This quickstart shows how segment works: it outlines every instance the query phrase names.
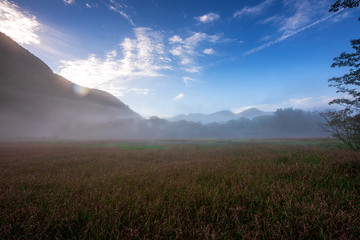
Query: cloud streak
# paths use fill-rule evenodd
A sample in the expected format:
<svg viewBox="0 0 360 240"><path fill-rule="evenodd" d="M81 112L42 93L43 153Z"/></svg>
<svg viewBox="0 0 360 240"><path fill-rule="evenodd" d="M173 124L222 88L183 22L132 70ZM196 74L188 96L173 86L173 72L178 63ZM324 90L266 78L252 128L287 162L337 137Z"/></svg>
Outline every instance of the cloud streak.
<svg viewBox="0 0 360 240"><path fill-rule="evenodd" d="M89 55L87 59L65 60L61 61L61 65L59 68L59 74L67 78L77 84L92 88L98 88L119 95L123 95L124 89L121 89L120 85L125 82L136 78L153 77L158 77L163 76L162 71L172 69L169 64L170 60L166 55L161 35L157 32L153 32L148 28L135 28L134 31L135 38L125 38L120 45L121 50L116 49L109 51L103 59L93 54ZM116 89L118 86L120 94ZM121 56L118 55L120 51Z"/></svg>
<svg viewBox="0 0 360 240"><path fill-rule="evenodd" d="M201 71L201 67L196 63L196 58L203 53L209 55L214 53L215 51L211 48L200 51L196 50L201 42L214 43L212 44L219 42L221 37L218 35L209 35L205 33L201 32L195 32L194 34L184 39L177 35L175 35L169 38L169 44L172 46L169 52L176 58L179 60L180 65L185 72L192 73L196 73Z"/></svg>
<svg viewBox="0 0 360 240"><path fill-rule="evenodd" d="M249 7L247 6L238 11L236 11L233 15L233 17L238 18L242 17L246 15L258 15L260 14L274 2L276 0L265 0L265 1L258 5L251 7Z"/></svg>
<svg viewBox="0 0 360 240"><path fill-rule="evenodd" d="M127 7L127 5L122 2L123 3L121 3L116 0L111 0L107 1L101 1L101 3L105 6L111 11L115 12L119 14L129 22L131 26L136 26L134 22L131 18L125 11L125 10ZM75 4L75 0L63 0L64 4L68 6L71 5ZM92 6L96 6L99 4L91 3L93 4L85 3L85 7L90 8L94 7Z"/></svg>
<svg viewBox="0 0 360 240"><path fill-rule="evenodd" d="M215 53L216 52L212 49L214 48L207 48L209 49L204 49L204 51L203 52L208 55L211 55Z"/></svg>
<svg viewBox="0 0 360 240"><path fill-rule="evenodd" d="M4 33L18 43L22 45L26 44L30 45L31 44L40 44L40 39L37 33L40 29L40 25L35 16L22 12L17 5L6 0L0 1L0 31Z"/></svg>
<svg viewBox="0 0 360 240"><path fill-rule="evenodd" d="M132 26L136 26L132 19L125 13L124 9L127 8L127 5L123 4L120 3L115 0L110 0L109 10L110 8L110 10L115 12L119 14L127 20Z"/></svg>
<svg viewBox="0 0 360 240"><path fill-rule="evenodd" d="M182 93L179 94L172 99L172 101L176 101L184 98L185 95Z"/></svg>
<svg viewBox="0 0 360 240"><path fill-rule="evenodd" d="M143 95L147 95L155 90L151 89L145 89L135 88L131 88L127 91L129 92L133 92L137 94Z"/></svg>
<svg viewBox="0 0 360 240"><path fill-rule="evenodd" d="M190 77L186 76L182 78L184 79L183 80L185 84L187 87L191 85L191 82L200 82L200 81Z"/></svg>
<svg viewBox="0 0 360 240"><path fill-rule="evenodd" d="M300 109L310 111L321 111L321 110L329 108L329 107L328 103L334 99L335 99L335 97L323 96L315 96L315 97L293 98L282 102L277 104L263 104L248 106L233 109L231 110L235 113L239 113L245 110L252 108L257 108L263 111L276 111L277 109L292 108Z"/></svg>
<svg viewBox="0 0 360 240"><path fill-rule="evenodd" d="M214 35L209 35L201 32L197 32L184 39L177 35L168 38L168 42L164 41L163 33L155 31L149 28L134 28L134 38L126 38L120 43L118 48L113 49L106 53L105 57L100 57L94 54L90 54L87 58L83 59L62 60L57 72L61 75L73 82L79 85L91 88L97 88L111 93L117 96L122 96L127 93L131 92L146 95L151 91L134 90L142 88L134 88L130 91L123 87L130 82L138 82L146 78L164 77L168 71L179 71L183 74L195 74L201 72L201 67L197 63L197 58L212 54L215 52L211 47L204 50L200 50L201 43L213 44L220 41L220 36ZM186 86L190 86L191 82L198 81L189 76L184 76L183 80Z"/></svg>
<svg viewBox="0 0 360 240"><path fill-rule="evenodd" d="M288 18L280 20L279 21L280 17L273 17L264 21L263 23L267 23L270 21L276 21L280 26L279 31L283 34L276 39L268 42L264 44L245 52L242 56L247 56L283 41L302 32L306 30L327 20L340 12L329 14L309 24L311 17L307 14L309 14L306 10L305 6L308 3L301 3L303 4L298 4L298 8L294 15ZM303 25L306 24L308 25Z"/></svg>
<svg viewBox="0 0 360 240"><path fill-rule="evenodd" d="M76 1L74 0L63 0L66 5L70 5L74 3Z"/></svg>
<svg viewBox="0 0 360 240"><path fill-rule="evenodd" d="M202 23L208 23L213 22L220 19L220 15L216 13L211 13L213 12L206 14L202 16L195 17L195 19Z"/></svg>

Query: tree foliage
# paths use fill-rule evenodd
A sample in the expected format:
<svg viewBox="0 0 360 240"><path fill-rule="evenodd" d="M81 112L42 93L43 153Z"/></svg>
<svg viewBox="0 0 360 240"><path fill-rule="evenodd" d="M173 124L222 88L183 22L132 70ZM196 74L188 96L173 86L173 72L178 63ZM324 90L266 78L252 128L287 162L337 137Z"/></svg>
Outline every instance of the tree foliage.
<svg viewBox="0 0 360 240"><path fill-rule="evenodd" d="M360 116L359 114L352 116L349 113L346 109L338 111L329 111L321 114L326 122L326 126L325 130L326 130L334 136L350 147L351 149L355 149L360 150Z"/></svg>
<svg viewBox="0 0 360 240"><path fill-rule="evenodd" d="M349 73L345 74L340 77L336 77L329 79L329 86L337 88L337 93L342 93L350 97L348 98L338 98L330 102L329 104L339 104L343 106L348 110L350 114L355 113L359 113L360 107L360 94L359 90L360 84L360 39L352 40L351 43L352 46L355 51L354 53L343 53L338 57L334 58L334 61L331 67L350 67Z"/></svg>
<svg viewBox="0 0 360 240"><path fill-rule="evenodd" d="M360 70L360 39L350 41L355 52L351 53L341 53L340 56L335 58L331 67L348 67L350 72L340 77L336 77L329 79L329 86L337 88L337 93L341 93L344 97L338 98L331 101L328 105L336 104L342 106L343 109L336 111L329 111L321 114L326 122L326 129L335 137L341 140L351 148L360 150ZM342 0L344 1L337 0L329 9L330 12L336 12L343 8L353 8L359 6L360 0Z"/></svg>
<svg viewBox="0 0 360 240"><path fill-rule="evenodd" d="M360 3L360 0L339 0L332 4L329 10L331 12L336 12L343 8L351 8L358 7Z"/></svg>

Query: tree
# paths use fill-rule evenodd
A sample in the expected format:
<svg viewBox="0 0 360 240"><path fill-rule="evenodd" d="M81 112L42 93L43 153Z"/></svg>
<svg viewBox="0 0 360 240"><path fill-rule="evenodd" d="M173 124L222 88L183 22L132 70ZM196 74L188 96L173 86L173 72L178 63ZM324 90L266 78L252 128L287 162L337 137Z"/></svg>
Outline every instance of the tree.
<svg viewBox="0 0 360 240"><path fill-rule="evenodd" d="M354 113L358 114L360 109L360 91L359 93L360 81L360 39L355 40L351 40L351 44L356 53L343 53L338 57L334 58L334 61L331 67L350 67L349 73L344 75L340 77L336 77L329 79L329 86L338 88L337 93L342 93L348 95L350 98L341 97L333 100L328 104L338 104L344 106L348 113L352 114Z"/></svg>
<svg viewBox="0 0 360 240"><path fill-rule="evenodd" d="M347 53L343 52L339 57L334 58L334 61L331 67L349 67L349 73L342 76L329 79L329 86L337 88L337 93L341 93L347 96L332 100L328 105L337 104L343 107L343 109L336 111L329 111L321 114L326 122L326 126L328 131L333 134L333 136L339 139L353 149L357 149L360 150L360 74L360 39L352 40L351 41L352 48L356 51L353 53ZM344 0L342 1L338 0L329 9L330 12L336 12L340 10L340 8L351 8L359 6L360 0Z"/></svg>
<svg viewBox="0 0 360 240"><path fill-rule="evenodd" d="M326 122L326 127L325 129L352 149L356 150L360 150L360 115L349 116L348 112L344 110L338 111L329 111L321 114Z"/></svg>
<svg viewBox="0 0 360 240"><path fill-rule="evenodd" d="M342 8L351 8L358 7L360 2L360 0L339 0L332 4L329 10L329 12L336 12L340 10Z"/></svg>

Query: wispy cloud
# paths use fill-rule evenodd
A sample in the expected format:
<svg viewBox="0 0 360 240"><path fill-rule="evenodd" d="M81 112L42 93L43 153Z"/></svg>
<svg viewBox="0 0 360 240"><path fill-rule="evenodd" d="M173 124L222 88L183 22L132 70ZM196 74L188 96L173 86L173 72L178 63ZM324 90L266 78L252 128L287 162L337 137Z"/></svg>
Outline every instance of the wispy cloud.
<svg viewBox="0 0 360 240"><path fill-rule="evenodd" d="M0 1L0 31L4 33L11 38L17 42L22 45L27 44L40 44L40 39L37 33L40 29L40 25L35 16L29 14L21 11L17 5L13 3L6 0Z"/></svg>
<svg viewBox="0 0 360 240"><path fill-rule="evenodd" d="M211 55L215 53L214 49L212 48L207 48L209 49L204 49L204 51L203 52L208 55Z"/></svg>
<svg viewBox="0 0 360 240"><path fill-rule="evenodd" d="M175 35L169 38L169 40L170 44L181 43L183 42L183 40L180 36L176 35Z"/></svg>
<svg viewBox="0 0 360 240"><path fill-rule="evenodd" d="M187 45L196 45L201 41L205 41L203 40L209 39L210 42L210 37L205 33L201 32L197 32L195 33L191 36L185 39L184 43Z"/></svg>
<svg viewBox="0 0 360 240"><path fill-rule="evenodd" d="M236 108L231 109L232 112L236 114L237 114L244 111L252 108L256 108L262 111L268 112L272 112L277 110L278 109L282 107L280 107L281 105L279 104L258 104L260 105L255 105L247 106Z"/></svg>
<svg viewBox="0 0 360 240"><path fill-rule="evenodd" d="M342 20L347 18L351 16L350 11L347 11L340 14L337 14L332 20L332 22L338 22L342 21Z"/></svg>
<svg viewBox="0 0 360 240"><path fill-rule="evenodd" d="M328 108L329 107L328 103L334 99L335 99L335 97L321 96L317 97L313 97L297 98L290 99L288 102L283 103L283 105L287 106L285 105L291 106L295 108L298 108L308 110L312 110Z"/></svg>
<svg viewBox="0 0 360 240"><path fill-rule="evenodd" d="M125 3L124 1L114 0L105 0L103 1L98 1L96 2L98 2L103 5L111 11L115 12L119 14L129 22L129 24L135 27L136 26L134 22L129 15L125 11L128 7ZM96 1L93 1L90 5L90 3L81 3L83 4L88 8L97 7L99 3L95 3ZM64 4L70 6L68 5L73 5L75 2L75 0L63 0Z"/></svg>
<svg viewBox="0 0 360 240"><path fill-rule="evenodd" d="M155 90L151 89L147 89L137 88L131 88L127 91L129 92L133 92L137 94L143 95L147 95Z"/></svg>
<svg viewBox="0 0 360 240"><path fill-rule="evenodd" d="M66 5L70 5L76 2L74 1L76 0L63 0Z"/></svg>
<svg viewBox="0 0 360 240"><path fill-rule="evenodd" d="M285 32L278 38L272 41L270 41L258 47L257 47L245 52L243 55L243 56L250 55L261 50L271 46L275 44L283 41L287 39L312 27L320 23L325 21L333 16L335 14L331 14L331 15L326 16L312 23L298 29L294 30L289 30Z"/></svg>
<svg viewBox="0 0 360 240"><path fill-rule="evenodd" d="M26 45L26 48L44 61L54 69L57 67L51 64L55 62L57 63L59 59L63 59L72 56L72 52L77 52L73 44L74 39L75 38L67 34L38 21L36 17L28 12L23 10L17 5L8 0L0 1L0 32L4 33L22 46ZM65 52L64 49L68 49Z"/></svg>
<svg viewBox="0 0 360 240"><path fill-rule="evenodd" d="M309 1L305 0L306 1L297 1L293 2L286 0L285 1L285 6L286 6L291 9L294 13L287 17L283 17L281 21L279 22L280 26L279 31L288 31L295 30L311 22L314 11L313 3ZM322 3L318 2L316 3L320 4Z"/></svg>
<svg viewBox="0 0 360 240"><path fill-rule="evenodd" d="M275 15L267 18L259 23L266 24L270 23L276 25L278 29L275 35L278 35L278 37L248 51L242 55L249 55L271 46L275 44L283 41L314 26L325 21L339 13L335 13L329 14L328 11L329 1L325 0L318 1L312 0L296 1L286 0L282 0L283 6L287 10L285 15Z"/></svg>
<svg viewBox="0 0 360 240"><path fill-rule="evenodd" d="M127 5L123 3L119 3L118 1L114 0L110 0L109 10L110 8L110 10L120 14L123 17L133 26L135 26L135 24L131 18L125 13L124 9L128 8L127 7Z"/></svg>
<svg viewBox="0 0 360 240"><path fill-rule="evenodd" d="M201 53L211 54L215 51L212 49L206 49L206 52L198 50L198 46L201 42L216 43L222 38L218 35L210 35L201 32L197 32L192 35L184 39L177 35L175 35L169 38L169 44L172 46L169 52L174 56L178 58L183 70L190 73L194 73L198 72L202 69L196 62L196 57L202 54Z"/></svg>
<svg viewBox="0 0 360 240"><path fill-rule="evenodd" d="M146 95L152 91L137 90L139 85L133 86L131 91L124 87L130 83L138 82L145 78L163 77L169 71L181 72L180 74L188 73L193 74L199 73L201 69L197 62L197 58L204 57L204 54L213 54L214 50L210 48L204 50L200 50L201 42L212 44L221 40L220 36L213 35L209 35L199 32L195 33L184 39L177 35L168 38L168 41L164 41L163 33L155 31L149 28L134 28L134 38L126 38L120 43L118 48L113 49L106 53L104 57L91 54L85 59L62 60L57 72L71 81L77 84L91 88L96 88L107 91L117 96L122 96L127 93L131 92ZM183 79L185 84L189 86L191 82L197 81L190 76L185 75Z"/></svg>
<svg viewBox="0 0 360 240"><path fill-rule="evenodd" d="M220 15L216 13L211 12L211 13L206 14L202 16L195 17L195 19L203 23L208 23L213 22L220 19Z"/></svg>
<svg viewBox="0 0 360 240"><path fill-rule="evenodd" d="M239 18L246 15L257 15L261 14L264 10L270 6L275 0L266 0L264 1L258 5L251 7L247 6L238 11L236 11L233 15L233 17L237 17Z"/></svg>
<svg viewBox="0 0 360 240"><path fill-rule="evenodd" d="M180 99L184 98L185 95L182 93L179 94L172 99L172 101L180 100Z"/></svg>
<svg viewBox="0 0 360 240"><path fill-rule="evenodd" d="M197 73L201 71L202 67L198 66L192 66L188 67L185 67L182 69L189 73Z"/></svg>
<svg viewBox="0 0 360 240"><path fill-rule="evenodd" d="M134 22L132 20L125 12L121 10L116 8L117 7L111 6L110 5L109 9L120 14L122 16L127 20L128 20L131 25L134 26L135 26Z"/></svg>
<svg viewBox="0 0 360 240"><path fill-rule="evenodd" d="M273 15L275 16L272 16L260 21L261 24L275 23L278 24L278 23L283 21L282 17L278 15Z"/></svg>
<svg viewBox="0 0 360 240"><path fill-rule="evenodd" d="M235 113L239 113L245 110L252 108L257 108L263 111L276 111L277 109L292 108L300 109L304 110L313 111L320 111L329 108L329 107L328 103L334 99L335 99L335 97L323 96L316 96L314 97L294 98L275 104L277 103L271 104L263 104L248 106L237 108L231 109Z"/></svg>
<svg viewBox="0 0 360 240"><path fill-rule="evenodd" d="M190 86L191 84L191 82L200 82L200 81L190 77L186 76L182 78L184 79L183 80L186 86Z"/></svg>
<svg viewBox="0 0 360 240"><path fill-rule="evenodd" d="M286 0L282 0L282 4L284 9L281 14L277 14L273 16L267 18L260 23L265 24L272 23L278 26L278 32L297 29L306 25L314 21L314 18L319 17L319 14L323 15L328 14L328 8L330 4L328 0L306 0L298 1Z"/></svg>
<svg viewBox="0 0 360 240"><path fill-rule="evenodd" d="M170 60L166 55L161 34L148 28L134 28L135 39L125 38L120 45L121 50L115 49L108 52L104 58L100 58L93 54L89 55L87 59L65 60L61 61L62 66L59 67L59 74L80 85L93 88L98 88L115 94L116 90L114 88L122 86L122 83L138 78L163 76L162 71L171 69L169 64ZM124 92L122 88L120 93Z"/></svg>

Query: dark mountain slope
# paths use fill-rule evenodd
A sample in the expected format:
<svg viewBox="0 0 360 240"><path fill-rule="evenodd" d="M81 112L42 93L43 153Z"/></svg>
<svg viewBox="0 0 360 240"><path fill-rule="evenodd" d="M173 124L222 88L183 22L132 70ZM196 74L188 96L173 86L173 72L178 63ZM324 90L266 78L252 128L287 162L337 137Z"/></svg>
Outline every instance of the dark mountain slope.
<svg viewBox="0 0 360 240"><path fill-rule="evenodd" d="M74 84L62 77L53 73L47 65L28 51L20 46L2 33L0 35L0 138L4 139L18 137L45 137L60 136L66 132L79 126L89 126L92 124L104 124L110 122L114 122L125 119L138 119L142 117L134 112L114 96L104 91L83 88Z"/></svg>

